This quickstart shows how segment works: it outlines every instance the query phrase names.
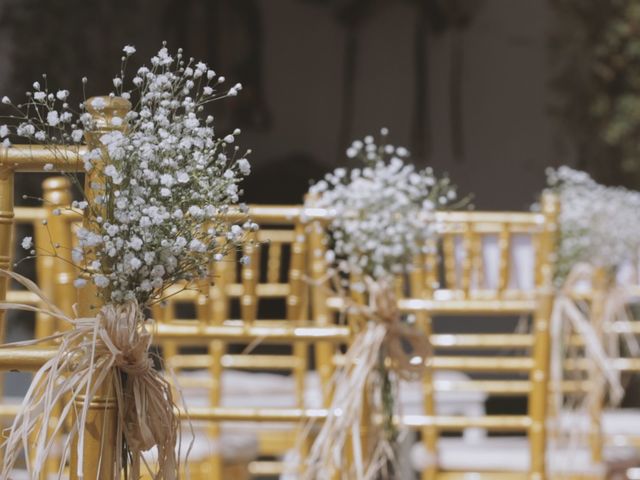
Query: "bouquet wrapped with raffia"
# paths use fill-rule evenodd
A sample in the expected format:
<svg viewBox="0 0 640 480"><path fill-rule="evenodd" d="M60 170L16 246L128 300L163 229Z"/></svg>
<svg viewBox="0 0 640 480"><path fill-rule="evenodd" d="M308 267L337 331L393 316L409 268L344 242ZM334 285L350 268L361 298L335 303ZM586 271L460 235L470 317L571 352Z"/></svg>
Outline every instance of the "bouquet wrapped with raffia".
<svg viewBox="0 0 640 480"><path fill-rule="evenodd" d="M387 130L383 128L379 145L371 135L355 142L347 151L347 156L359 160L363 166L351 169L338 168L310 189L309 206L326 209L330 217L331 248L326 261L335 265L336 287L347 303L347 311L362 319L362 324L357 326L357 333L331 383L334 389L329 416L320 430L303 465L303 479L329 479L339 472L341 478L358 479L393 478L398 434L394 421L398 406L396 402L399 379L415 379L421 377L429 351L429 342L424 334L405 321L398 308L395 293L395 278L409 273L417 255L424 252L436 234L434 212L455 202L457 194L447 178L437 179L430 167L419 171L408 161L409 153L404 147L396 147L386 142ZM365 300L359 304L349 300L352 296L346 290L356 293ZM365 420L369 424L361 425L366 402L368 406ZM366 448L361 438L365 431L369 433ZM344 451L349 439L352 451L350 455ZM349 455L352 461L350 465L345 461Z"/></svg>
<svg viewBox="0 0 640 480"><path fill-rule="evenodd" d="M13 139L44 145L55 153L60 146L89 145L82 158L85 181L84 186L78 176L70 175L82 198L68 208L84 214L84 224L77 232L77 244L70 254L79 274L74 286L85 291L93 309L81 304L84 317L71 318L62 312L29 281L14 274L8 274L41 296L45 306L39 310L68 322L72 328L55 336L60 346L59 353L36 374L6 443L1 477L7 479L24 445L30 478L39 478L46 459L68 424L63 447L63 460L69 453L78 459L76 476L83 478L85 424L91 415L91 400L99 393L111 390L116 403L115 444L103 446L113 453L113 478L139 478L144 464L154 479L171 479L179 477L179 456L176 450L180 429L170 385L154 367L149 351L152 339L145 313L151 305L163 299L166 288L177 283L185 284L208 275L209 262L222 260L226 253L244 241L246 232L258 227L248 220L242 227L225 222L226 212L239 203L239 182L251 171L246 154L234 145L240 130L217 137L212 116L205 114L207 105L215 100L237 95L243 86L223 87L225 80L205 64L185 57L180 49L172 55L164 45L147 66L140 67L128 80L125 71L135 48L126 46L120 73L113 79L114 91L107 97L96 97L82 102L77 111L71 103L69 91L50 89L45 75L42 82L36 82L23 103L15 103L5 96L1 101L11 110L8 124L0 126L3 145L9 148ZM34 251L29 237L21 243L33 255L48 255L65 260L70 245L60 245L52 238L48 251ZM157 450L156 466L147 465L141 454L153 448ZM34 309L27 306L5 304L2 308ZM53 165L45 165L45 171L53 171Z"/></svg>

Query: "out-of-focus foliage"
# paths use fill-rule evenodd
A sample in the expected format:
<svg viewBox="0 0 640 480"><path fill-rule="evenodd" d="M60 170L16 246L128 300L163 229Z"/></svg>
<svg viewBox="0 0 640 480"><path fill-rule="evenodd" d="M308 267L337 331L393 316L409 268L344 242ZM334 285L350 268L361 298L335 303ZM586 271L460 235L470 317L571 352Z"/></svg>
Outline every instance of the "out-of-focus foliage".
<svg viewBox="0 0 640 480"><path fill-rule="evenodd" d="M640 183L640 0L552 0L557 26L551 45L555 68L553 82L557 95L556 109L565 127L580 168L590 171L601 181L636 186Z"/></svg>

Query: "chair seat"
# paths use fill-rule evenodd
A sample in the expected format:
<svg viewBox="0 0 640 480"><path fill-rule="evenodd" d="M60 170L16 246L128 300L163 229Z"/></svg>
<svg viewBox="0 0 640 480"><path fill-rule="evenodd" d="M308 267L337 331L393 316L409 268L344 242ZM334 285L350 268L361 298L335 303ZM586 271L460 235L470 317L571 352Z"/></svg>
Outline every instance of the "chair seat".
<svg viewBox="0 0 640 480"><path fill-rule="evenodd" d="M183 427L180 449L181 461L188 457L189 462L197 462L205 460L213 455L220 454L224 462L228 464L237 463L247 463L256 459L258 455L258 441L255 433L228 431L223 427L219 438L213 438L207 434L206 427L200 424L194 424L193 434L187 427ZM154 462L157 457L156 448L144 453L145 459L149 462Z"/></svg>
<svg viewBox="0 0 640 480"><path fill-rule="evenodd" d="M438 443L437 452L437 460L438 468L445 471L494 472L526 472L530 467L529 445L527 437L489 437L477 442L473 442L457 437L455 438L441 438ZM555 473L594 475L603 475L608 468L622 468L634 465L640 458L636 450L629 447L607 447L604 451L605 465L596 465L591 462L590 450L579 448L572 450L549 450L547 460L550 472ZM421 471L434 464L434 456L429 454L421 442L412 447L411 458L412 464L416 470Z"/></svg>
<svg viewBox="0 0 640 480"><path fill-rule="evenodd" d="M615 409L605 410L603 413L602 426L604 434L609 436L622 435L635 436L640 437L640 409L625 408L623 409Z"/></svg>
<svg viewBox="0 0 640 480"><path fill-rule="evenodd" d="M640 409L627 408L604 410L602 414L601 426L603 434L607 443L620 446L634 446L640 449ZM589 428L589 419L588 415L584 413L568 412L563 412L559 419L559 421L565 431L580 432L587 432Z"/></svg>
<svg viewBox="0 0 640 480"><path fill-rule="evenodd" d="M261 372L250 372L230 369L223 372L221 389L222 393L221 406L253 408L295 408L295 381L292 376ZM435 398L437 413L441 415L462 415L475 416L484 414L484 406L487 396L484 392L436 392ZM421 382L401 382L400 395L402 412L406 414L423 414L423 392ZM308 372L305 381L305 407L310 408L322 408L322 391L320 379L316 372ZM204 387L190 387L182 388L187 406L202 406L208 404L208 389ZM436 388L449 382L458 382L468 380L468 376L459 372L439 371L433 376ZM201 378L205 384L209 373L206 369L181 373L180 377L187 377L191 380Z"/></svg>
<svg viewBox="0 0 640 480"><path fill-rule="evenodd" d="M602 412L601 427L604 435L609 436L621 435L636 436L640 437L640 409L626 408L608 409ZM568 429L585 432L589 430L589 417L586 413L580 412L571 412L565 411L560 415L559 421L564 430Z"/></svg>

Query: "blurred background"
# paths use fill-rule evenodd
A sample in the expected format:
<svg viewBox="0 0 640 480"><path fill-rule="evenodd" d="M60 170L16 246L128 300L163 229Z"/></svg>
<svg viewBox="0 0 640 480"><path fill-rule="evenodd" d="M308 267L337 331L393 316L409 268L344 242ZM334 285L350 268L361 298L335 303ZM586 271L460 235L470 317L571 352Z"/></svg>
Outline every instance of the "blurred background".
<svg viewBox="0 0 640 480"><path fill-rule="evenodd" d="M448 172L463 193L473 192L478 209L527 209L544 185L544 167L567 164L590 171L599 182L637 186L640 168L640 95L640 0L302 0L0 0L0 92L16 99L46 71L50 88L68 88L82 100L81 77L88 76L87 96L109 93L111 79L119 70L122 46L132 44L138 49L131 66L137 68L167 40L170 49L184 48L186 55L204 60L232 83L243 82L243 94L216 107L218 130L243 129L242 147L253 149L254 174L246 184L246 201L299 203L310 182L344 161L344 148L354 139L388 126L392 143L408 146L419 165L432 165L439 173Z"/></svg>

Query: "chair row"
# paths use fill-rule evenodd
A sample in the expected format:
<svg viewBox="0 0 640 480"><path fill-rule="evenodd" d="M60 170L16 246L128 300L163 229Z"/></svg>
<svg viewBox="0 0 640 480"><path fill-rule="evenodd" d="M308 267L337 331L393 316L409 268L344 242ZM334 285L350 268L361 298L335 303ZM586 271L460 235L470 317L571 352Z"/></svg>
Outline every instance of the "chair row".
<svg viewBox="0 0 640 480"><path fill-rule="evenodd" d="M553 258L559 205L552 195L543 196L541 212L440 212L437 219L439 237L407 274L398 277L396 291L403 314L428 336L434 349L424 380L401 384L401 414L398 421L408 432L402 465L411 465L424 479L465 477L471 471L477 478L603 478L611 472L624 471L637 462L637 450L606 443L601 437L608 430L607 418L592 410L597 438L587 440L586 448L549 449L548 428L549 378L550 326L553 298ZM309 446L296 441L301 427L308 416L324 416L331 400L331 377L361 319L344 315L346 297L358 299L357 288L337 293L326 253L330 240L326 230L330 212L296 206L251 206L249 216L262 227L241 251L211 265L212 277L190 285L178 285L150 313L156 322L157 345L192 414L195 438L189 462L192 478L246 478L284 473L283 460L293 449L303 452ZM36 250L49 252L51 243L73 246L73 229L81 219L67 208L71 199L68 180L56 177L48 179L43 186L44 207L15 209L15 222L31 224ZM36 277L41 288L64 311L72 315L77 296L72 280L77 276L69 250L53 257L37 256ZM583 362L584 376L561 384L562 393L590 391L596 372ZM41 315L36 320L35 335L44 337L64 327ZM36 303L38 299L23 291L9 290L6 300ZM4 404L3 412L7 417L16 407ZM192 441L186 429L183 442ZM243 221L241 214L229 221Z"/></svg>

